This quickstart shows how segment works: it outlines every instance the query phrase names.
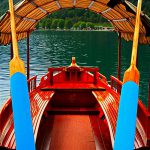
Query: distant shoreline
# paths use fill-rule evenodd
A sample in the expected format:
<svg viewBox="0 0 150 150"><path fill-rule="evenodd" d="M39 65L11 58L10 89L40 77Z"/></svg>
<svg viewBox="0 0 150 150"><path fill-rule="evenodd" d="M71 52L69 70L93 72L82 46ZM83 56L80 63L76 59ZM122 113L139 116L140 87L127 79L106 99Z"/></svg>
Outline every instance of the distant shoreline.
<svg viewBox="0 0 150 150"><path fill-rule="evenodd" d="M108 32L113 32L115 30L113 29L98 30L92 30L94 29L90 30L80 30L76 29L78 30L68 29L37 29L34 31L79 31L77 32L83 31L87 31L88 32L93 31L98 32L96 31L105 32L107 31Z"/></svg>

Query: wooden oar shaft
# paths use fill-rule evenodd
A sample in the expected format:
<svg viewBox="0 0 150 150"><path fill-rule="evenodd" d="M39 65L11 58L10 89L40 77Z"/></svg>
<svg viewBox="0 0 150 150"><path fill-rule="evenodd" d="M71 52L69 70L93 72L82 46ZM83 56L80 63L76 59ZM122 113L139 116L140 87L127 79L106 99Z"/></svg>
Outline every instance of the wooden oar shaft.
<svg viewBox="0 0 150 150"><path fill-rule="evenodd" d="M13 58L10 63L10 76L11 76L17 72L19 72L25 74L25 70L24 63L19 57L19 53L18 44L16 30L15 20L14 13L13 0L9 0L9 5L10 15L11 29L12 37L13 53Z"/></svg>
<svg viewBox="0 0 150 150"><path fill-rule="evenodd" d="M136 17L135 30L133 40L132 54L131 59L131 65L135 65L136 66L137 53L138 45L139 34L140 24L140 16L141 12L142 0L140 0L138 1L137 12Z"/></svg>
<svg viewBox="0 0 150 150"><path fill-rule="evenodd" d="M138 4L137 11L135 29L133 41L133 44L131 60L131 64L128 70L125 72L124 77L124 81L121 92L120 104L119 105L118 115L116 131L114 147L114 150L130 150L134 149L134 144L136 128L136 121L138 104L139 82L139 72L136 66L137 51L139 34L140 22L140 16L141 10L142 0L138 0Z"/></svg>
<svg viewBox="0 0 150 150"><path fill-rule="evenodd" d="M14 56L12 57L18 57L19 53L18 52L18 45L16 32L16 28L14 14L13 0L9 0L9 8L10 12L11 26L12 38L13 48L13 52Z"/></svg>
<svg viewBox="0 0 150 150"><path fill-rule="evenodd" d="M32 122L30 107L30 102L28 90L27 80L25 74L25 70L24 63L19 57L18 45L16 33L15 21L13 4L13 0L9 0L10 17L11 27L12 36L13 50L13 54L14 52L13 58L10 62L10 77L11 75L10 82L11 89L12 105L13 113L14 125L15 135L16 145L16 149L19 150L35 150L35 146L33 129Z"/></svg>
<svg viewBox="0 0 150 150"><path fill-rule="evenodd" d="M140 16L141 12L142 0L138 0L137 12L136 17L135 29L134 33L133 42L132 52L131 59L131 63L129 69L125 72L123 80L124 83L128 81L132 81L138 84L139 84L139 77L140 77L138 69L136 67L137 54L138 46L139 33L140 25Z"/></svg>

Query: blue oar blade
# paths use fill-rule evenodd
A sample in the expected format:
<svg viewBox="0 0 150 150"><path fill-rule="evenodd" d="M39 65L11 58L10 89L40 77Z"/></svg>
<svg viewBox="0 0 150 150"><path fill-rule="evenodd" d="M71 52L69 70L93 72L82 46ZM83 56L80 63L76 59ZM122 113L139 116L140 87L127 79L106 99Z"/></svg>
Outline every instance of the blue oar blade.
<svg viewBox="0 0 150 150"><path fill-rule="evenodd" d="M16 149L19 150L35 150L35 145L33 131L31 116L30 107L29 95L28 93L27 80L25 75L21 73L18 72L11 76L10 84L11 82L11 89L12 103L14 122L15 135L16 143Z"/></svg>
<svg viewBox="0 0 150 150"><path fill-rule="evenodd" d="M134 144L136 125L136 118L137 114L138 98L139 87L135 82L131 81L127 81L129 82L124 83L122 87L120 103L119 108L118 118L117 122L116 133L115 137L114 150L133 150L134 148Z"/></svg>

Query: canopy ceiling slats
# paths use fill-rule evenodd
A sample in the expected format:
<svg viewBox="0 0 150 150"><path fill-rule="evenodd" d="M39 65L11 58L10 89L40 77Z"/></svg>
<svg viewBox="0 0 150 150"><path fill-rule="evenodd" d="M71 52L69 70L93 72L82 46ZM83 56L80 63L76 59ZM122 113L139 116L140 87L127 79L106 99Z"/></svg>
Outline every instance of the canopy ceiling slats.
<svg viewBox="0 0 150 150"><path fill-rule="evenodd" d="M15 16L17 35L18 40L20 40L26 37L27 33L31 33L35 28L36 24L42 19L48 15L60 9L65 8L79 8L88 9L100 15L108 20L113 26L115 31L121 33L121 37L128 41L133 39L133 37L135 22L136 7L132 4L129 2L125 0L22 0L22 1L16 4L15 7ZM10 18L10 15L9 10L0 18L0 44L4 44L5 45L10 43L11 41ZM142 11L141 16L140 35L139 42L142 44L150 44L150 20Z"/></svg>
<svg viewBox="0 0 150 150"><path fill-rule="evenodd" d="M109 7L103 4L96 2L94 2L92 6L90 8L91 10L97 12L97 13L101 13L109 8Z"/></svg>

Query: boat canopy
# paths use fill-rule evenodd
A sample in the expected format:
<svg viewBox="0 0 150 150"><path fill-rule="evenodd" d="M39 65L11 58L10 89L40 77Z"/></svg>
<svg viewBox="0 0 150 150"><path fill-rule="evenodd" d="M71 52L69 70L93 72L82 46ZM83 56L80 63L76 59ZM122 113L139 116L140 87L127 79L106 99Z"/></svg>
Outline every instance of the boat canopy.
<svg viewBox="0 0 150 150"><path fill-rule="evenodd" d="M136 7L128 1L124 0L22 0L14 6L15 12L15 16L17 35L18 40L24 39L29 34L36 29L35 28L35 27L40 20L47 16L47 15L64 8L77 8L88 9L100 15L105 18L111 23L114 28L115 31L121 33L121 37L128 41L133 39L134 28L135 24ZM0 19L0 44L2 44L6 45L10 43L11 43L11 39L10 18L10 14L9 9ZM140 33L139 43L144 44L150 44L150 18L142 12L141 14Z"/></svg>

